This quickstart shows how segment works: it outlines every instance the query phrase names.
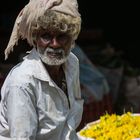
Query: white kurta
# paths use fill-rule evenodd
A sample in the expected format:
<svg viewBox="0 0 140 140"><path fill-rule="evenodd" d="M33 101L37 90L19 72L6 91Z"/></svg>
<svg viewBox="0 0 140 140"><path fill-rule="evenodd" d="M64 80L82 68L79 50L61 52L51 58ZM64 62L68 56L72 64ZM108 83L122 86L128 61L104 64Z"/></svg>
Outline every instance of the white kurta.
<svg viewBox="0 0 140 140"><path fill-rule="evenodd" d="M5 81L1 91L1 95L2 97L0 107L0 134L3 138L2 140L9 138L13 138L16 140L78 140L75 130L79 124L81 120L83 109L83 101L81 98L80 86L79 81L79 64L78 60L74 54L70 53L70 55L63 67L65 73L67 85L68 95L68 99L65 94L54 82L50 77L44 66L41 61L35 49L33 49L29 55L25 57L24 61L19 64L12 69L9 73Z"/></svg>

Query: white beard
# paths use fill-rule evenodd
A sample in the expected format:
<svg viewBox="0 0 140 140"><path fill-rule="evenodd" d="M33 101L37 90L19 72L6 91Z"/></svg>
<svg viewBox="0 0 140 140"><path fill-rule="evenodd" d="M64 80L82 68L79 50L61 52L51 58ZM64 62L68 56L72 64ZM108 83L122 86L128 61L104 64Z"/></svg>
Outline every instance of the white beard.
<svg viewBox="0 0 140 140"><path fill-rule="evenodd" d="M70 53L71 49L68 50L66 54L65 52L62 48L56 49L55 49L48 47L44 49L45 48L37 47L37 51L41 59L45 64L53 66L54 65L60 65L64 63L67 59Z"/></svg>

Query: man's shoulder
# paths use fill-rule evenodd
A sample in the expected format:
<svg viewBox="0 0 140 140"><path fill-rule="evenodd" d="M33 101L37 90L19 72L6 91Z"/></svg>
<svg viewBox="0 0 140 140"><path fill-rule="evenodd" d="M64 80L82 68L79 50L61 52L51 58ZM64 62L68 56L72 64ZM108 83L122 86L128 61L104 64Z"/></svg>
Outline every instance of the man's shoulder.
<svg viewBox="0 0 140 140"><path fill-rule="evenodd" d="M23 62L19 63L12 68L9 72L6 78L6 81L8 81L8 83L13 85L17 85L20 84L18 85L25 83L30 82L33 76L33 70L32 72L33 67L34 66L30 64L25 62L24 60Z"/></svg>

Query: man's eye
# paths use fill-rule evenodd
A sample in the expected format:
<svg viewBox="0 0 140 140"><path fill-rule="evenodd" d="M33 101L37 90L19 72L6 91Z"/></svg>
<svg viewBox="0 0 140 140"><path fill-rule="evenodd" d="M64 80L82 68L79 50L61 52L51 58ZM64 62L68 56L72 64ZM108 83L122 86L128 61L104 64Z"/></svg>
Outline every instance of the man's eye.
<svg viewBox="0 0 140 140"><path fill-rule="evenodd" d="M60 35L56 38L61 41L62 40L63 41L67 41L69 39L68 35L67 35L64 34Z"/></svg>
<svg viewBox="0 0 140 140"><path fill-rule="evenodd" d="M51 40L52 38L52 36L48 34L45 34L40 37L46 40Z"/></svg>

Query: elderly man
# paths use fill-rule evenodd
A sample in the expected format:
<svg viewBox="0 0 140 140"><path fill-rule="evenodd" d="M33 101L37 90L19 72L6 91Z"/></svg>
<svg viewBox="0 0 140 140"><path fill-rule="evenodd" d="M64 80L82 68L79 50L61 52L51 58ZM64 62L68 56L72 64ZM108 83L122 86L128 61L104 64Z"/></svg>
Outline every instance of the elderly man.
<svg viewBox="0 0 140 140"><path fill-rule="evenodd" d="M76 0L31 0L20 12L16 20L11 37L5 52L5 56L7 60L9 54L18 43L18 39L26 39L30 46L33 46L31 52L25 57L23 61L11 69L2 87L1 94L2 97L0 107L0 132L1 140L9 139L16 140L77 140L78 138L75 130L78 126L81 120L83 109L83 100L81 99L81 95L79 83L79 63L77 57L70 51L74 45L80 31L81 23L81 18L78 10L78 6Z"/></svg>

